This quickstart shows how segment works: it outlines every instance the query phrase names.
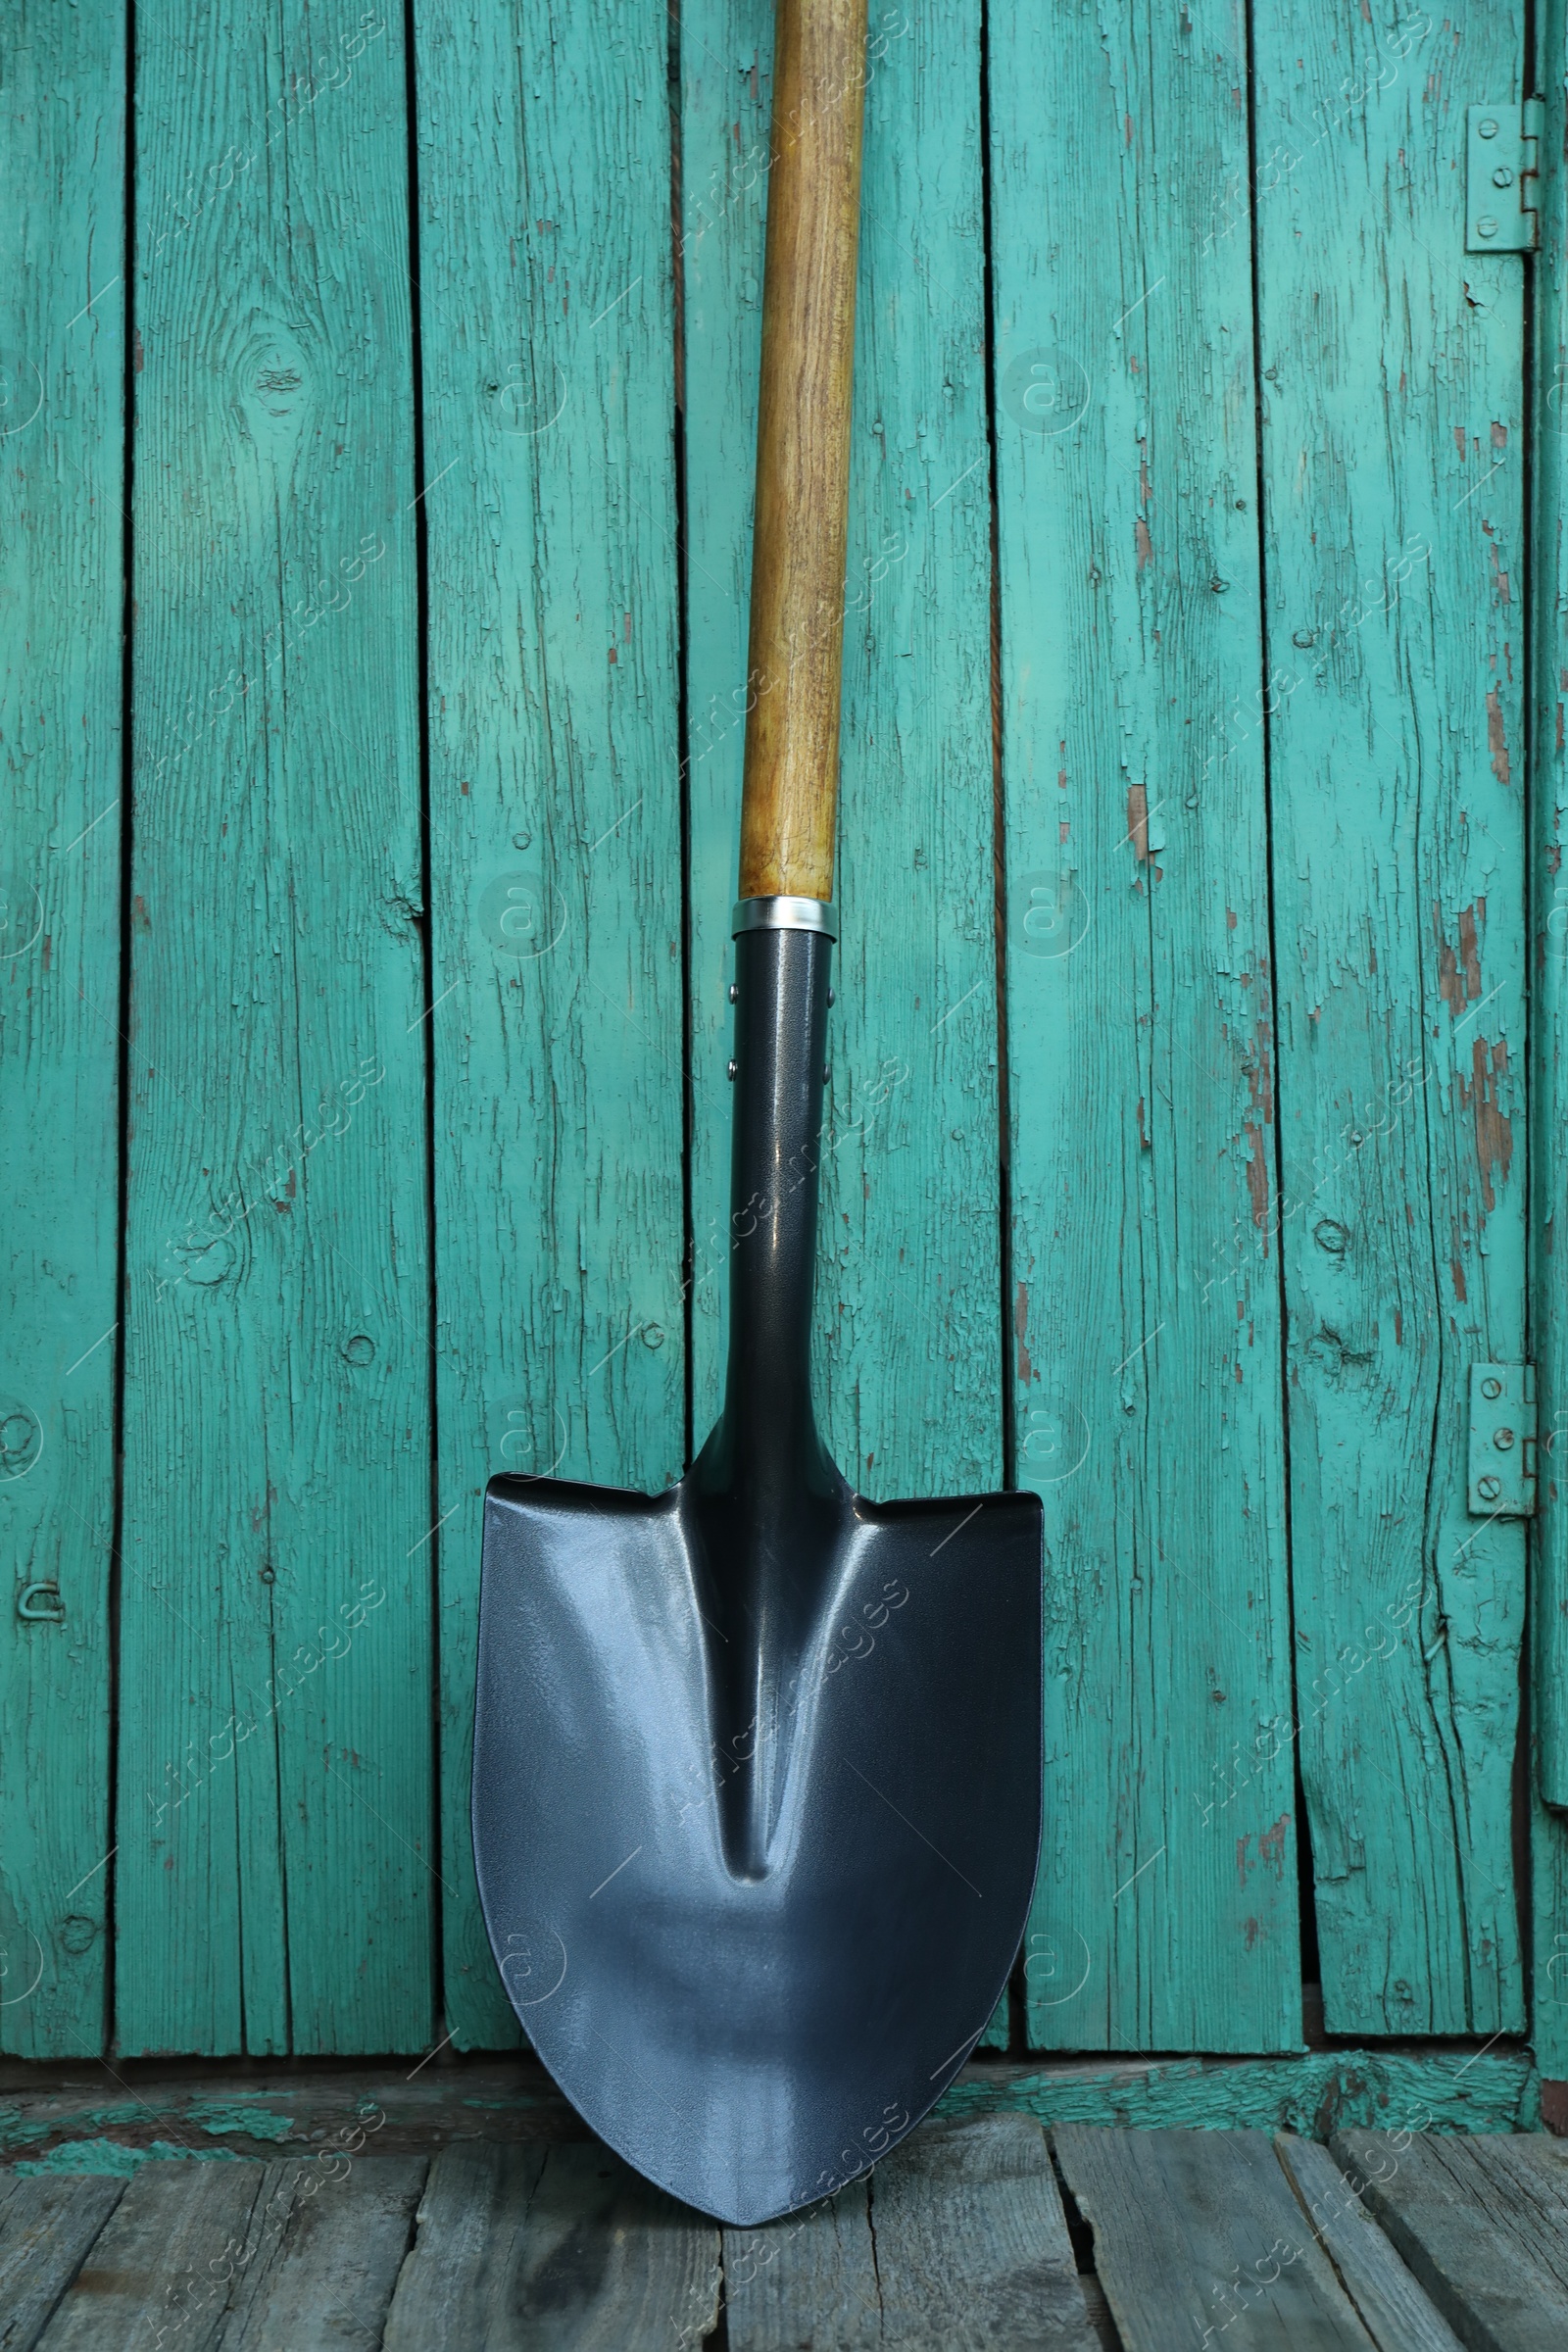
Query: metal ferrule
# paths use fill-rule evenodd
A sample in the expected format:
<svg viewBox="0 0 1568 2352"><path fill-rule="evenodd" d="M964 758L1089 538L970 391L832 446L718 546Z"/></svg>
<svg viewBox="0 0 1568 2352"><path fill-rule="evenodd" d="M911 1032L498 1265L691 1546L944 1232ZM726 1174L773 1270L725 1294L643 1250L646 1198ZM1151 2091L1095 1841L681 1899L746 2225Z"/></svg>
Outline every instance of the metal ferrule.
<svg viewBox="0 0 1568 2352"><path fill-rule="evenodd" d="M780 895L740 900L735 905L732 917L732 936L739 937L748 932L760 930L801 930L820 933L833 942L838 938L837 910L833 905L803 897Z"/></svg>

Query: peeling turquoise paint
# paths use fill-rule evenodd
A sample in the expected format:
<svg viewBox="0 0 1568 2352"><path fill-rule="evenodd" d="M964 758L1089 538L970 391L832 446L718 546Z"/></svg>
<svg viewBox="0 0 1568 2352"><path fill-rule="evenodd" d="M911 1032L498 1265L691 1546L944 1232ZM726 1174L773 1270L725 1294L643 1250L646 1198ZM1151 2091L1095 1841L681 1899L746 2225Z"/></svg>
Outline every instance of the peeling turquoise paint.
<svg viewBox="0 0 1568 2352"><path fill-rule="evenodd" d="M155 2140L144 2146L130 2146L102 2137L63 2143L40 2159L19 2161L12 2169L21 2176L92 2174L128 2178L144 2164L169 2161L220 2162L241 2161L235 2153L224 2148L195 2149L173 2142Z"/></svg>

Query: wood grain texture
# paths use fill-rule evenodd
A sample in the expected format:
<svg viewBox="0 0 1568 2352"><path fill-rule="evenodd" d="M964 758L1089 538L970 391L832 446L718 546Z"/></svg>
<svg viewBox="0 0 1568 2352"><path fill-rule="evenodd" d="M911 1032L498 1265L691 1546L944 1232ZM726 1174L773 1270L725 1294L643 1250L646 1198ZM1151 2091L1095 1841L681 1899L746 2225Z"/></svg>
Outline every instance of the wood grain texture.
<svg viewBox="0 0 1568 2352"><path fill-rule="evenodd" d="M996 1487L1002 1474L998 1358L999 1235L988 660L989 611L977 18L965 0L877 18L869 40L851 510L838 902L842 913L823 1155L815 1376L827 1440L855 1486L877 1497ZM691 846L693 1421L700 1440L716 1416L722 1373L728 1227L730 893L739 812L752 419L755 415L769 14L761 0L709 0L686 11L682 28Z"/></svg>
<svg viewBox="0 0 1568 2352"><path fill-rule="evenodd" d="M793 894L829 902L833 894L857 281L867 0L776 0L759 411L739 896Z"/></svg>
<svg viewBox="0 0 1568 2352"><path fill-rule="evenodd" d="M106 2178L20 2179L13 2176L0 2180L0 2352L30 2352L121 2196L123 2183Z"/></svg>
<svg viewBox="0 0 1568 2352"><path fill-rule="evenodd" d="M413 2231L414 2216L428 2170L425 2156L373 2156L345 2163L341 2177L323 2176L298 2165L270 2167L245 2243L237 2252L216 2352L333 2352L334 2347L354 2346L376 2352Z"/></svg>
<svg viewBox="0 0 1568 2352"><path fill-rule="evenodd" d="M1544 2082L1568 2082L1568 1820L1542 1801L1537 1784L1529 1791L1529 1846L1532 1886L1531 1919L1531 2036L1533 2050Z"/></svg>
<svg viewBox="0 0 1568 2352"><path fill-rule="evenodd" d="M1246 230L1211 259L1193 236L1194 192L1249 167L1232 11L1215 0L1174 14L1134 12L1111 41L1093 13L1065 1L991 12L992 186L1007 926L1016 1476L1042 1494L1046 1515L1045 1842L1027 1953L1029 2040L1037 2047L1271 2050L1300 2042L1278 1290L1267 1209L1273 1183L1272 1012L1262 751L1250 285Z"/></svg>
<svg viewBox="0 0 1568 2352"><path fill-rule="evenodd" d="M40 2341L52 2352L109 2352L154 2342L218 2352L326 2352L333 2346L378 2347L429 2162L425 2155L338 2157L322 2165L294 2160L267 2163L153 2162L140 2169L117 2205L122 2182L98 2180L71 2184L96 2190L107 2220Z"/></svg>
<svg viewBox="0 0 1568 2352"><path fill-rule="evenodd" d="M697 2344L716 2323L719 2292L718 2228L650 2187L600 2145L529 2151L471 2144L450 2146L435 2162L418 2213L418 2236L403 2267L384 2335L384 2352L424 2352L433 2345L463 2346L468 2352L655 2352Z"/></svg>
<svg viewBox="0 0 1568 2352"><path fill-rule="evenodd" d="M1470 2132L1511 2132L1533 2128L1541 2118L1541 2078L1527 2053L1451 2048L1427 2052L1367 2049L1305 2053L1294 2058L1248 2060L1064 2061L1043 2066L983 2064L969 2068L935 2110L943 2119L1007 2111L1024 2113L1049 2126L1071 2122L1127 2128L1283 2129L1319 2137L1344 2125L1372 2126L1387 2118L1425 2114L1437 2129Z"/></svg>
<svg viewBox="0 0 1568 2352"><path fill-rule="evenodd" d="M970 2346L1052 2347L1088 2352L1094 2342L1044 2134L1024 2118L998 2118L956 2126L927 2125L838 2197L760 2229L724 2232L725 2310L731 2352L790 2352L808 2343L832 2344L837 2352L865 2352L895 2344L907 2352L959 2352Z"/></svg>
<svg viewBox="0 0 1568 2352"><path fill-rule="evenodd" d="M73 2087L27 2088L0 2101L0 2154L35 2161L58 2155L67 2164L84 2143L144 2150L160 2140L221 2148L251 2159L291 2152L335 2160L371 2142L375 2153L408 2153L438 2146L455 2137L589 2138L587 2128L536 2061L511 2057L485 2064L327 2070L305 2076L258 2069L239 2082L232 2075L216 2074L112 2081Z"/></svg>
<svg viewBox="0 0 1568 2352"><path fill-rule="evenodd" d="M1280 2134L1275 2148L1311 2225L1380 2352L1462 2352L1460 2342L1368 2213L1325 2146L1292 2134Z"/></svg>
<svg viewBox="0 0 1568 2352"><path fill-rule="evenodd" d="M1095 2266L1127 2352L1168 2352L1176 2342L1234 2347L1245 2352L1369 2352L1374 2342L1348 2300L1284 2175L1268 2137L1254 2132L1113 2132L1068 2126L1052 2138L1068 2187L1094 2232Z"/></svg>
<svg viewBox="0 0 1568 2352"><path fill-rule="evenodd" d="M584 2125L535 2061L510 2058L483 2063L368 2069L301 2077L258 2070L241 2084L213 2074L73 2088L21 2086L0 2099L0 2154L76 2165L84 2145L138 2151L171 2139L255 2158L273 2153L353 2153L368 2141L377 2153L412 2152L473 2136L507 2141L589 2137ZM1042 2122L1285 2130L1319 2137L1336 2128L1426 2113L1436 2128L1470 2132L1518 2132L1540 2126L1542 2082L1527 2053L1448 2045L1429 2051L1344 2050L1266 2060L1059 2060L1023 2065L988 2060L967 2067L938 2106L938 2121L1011 2112Z"/></svg>
<svg viewBox="0 0 1568 2352"><path fill-rule="evenodd" d="M1536 15L1537 60L1531 87L1545 93L1546 132L1539 144L1540 252L1534 264L1535 320L1532 442L1535 494L1532 595L1534 600L1530 1014L1532 1037L1532 1323L1540 1431L1538 1515L1532 1538L1532 2032L1544 2076L1568 2080L1568 1816L1556 1808L1568 1804L1568 1322L1561 1305L1561 1259L1568 1223L1568 21L1559 0L1551 0Z"/></svg>
<svg viewBox="0 0 1568 2352"><path fill-rule="evenodd" d="M792 2352L814 2337L841 2352L878 2352L884 2340L876 2250L869 2222L870 2176L862 2176L815 2206L755 2229L729 2229L723 2232L723 2306L730 2352Z"/></svg>
<svg viewBox="0 0 1568 2352"><path fill-rule="evenodd" d="M149 2342L174 2342L181 2352L220 2352L234 2278L245 2276L245 2256L266 2225L277 2168L242 2163L170 2161L143 2166L124 2190L38 2341L43 2352L144 2352Z"/></svg>
<svg viewBox="0 0 1568 2352"><path fill-rule="evenodd" d="M1536 62L1530 87L1545 92L1546 130L1538 147L1539 252L1533 265L1535 303L1531 417L1535 506L1533 518L1534 707L1531 715L1532 838L1530 842L1532 1081L1532 1281L1540 1448L1533 1598L1537 1773L1542 1795L1554 1806L1568 1807L1568 1317L1561 1312L1562 1256L1568 1238L1568 19L1559 0L1538 11Z"/></svg>
<svg viewBox="0 0 1568 2352"><path fill-rule="evenodd" d="M469 1790L482 1489L488 1472L541 1472L653 1491L679 1475L684 1446L681 918L671 277L665 14L653 0L603 1L573 16L569 39L516 0L510 7L418 12L420 250L430 597L429 676L440 1492L442 1814L447 2019L460 2047L511 2043L517 2034L483 1935L470 1860Z"/></svg>
<svg viewBox="0 0 1568 2352"><path fill-rule="evenodd" d="M1036 2125L1015 2115L951 2128L927 2125L878 2166L871 2179L871 2212L885 2341L959 2348L1007 2343L1023 2348L1057 2346L1088 2352L1088 2326L1073 2254L1044 2136Z"/></svg>
<svg viewBox="0 0 1568 2352"><path fill-rule="evenodd" d="M431 2020L429 1472L415 544L405 156L401 17L288 2L264 22L224 5L190 25L156 10L138 19L134 829L118 1884L118 2034L122 2050L418 2049Z"/></svg>
<svg viewBox="0 0 1568 2352"><path fill-rule="evenodd" d="M1417 13L1406 32L1295 0L1256 17L1257 147L1275 162L1256 206L1271 676L1277 679L1271 740L1278 970L1284 1263L1287 1277L1300 1767L1309 1810L1326 2021L1334 2034L1518 2031L1525 2014L1509 1841L1524 1587L1524 1528L1467 1514L1466 1454L1469 1363L1524 1359L1525 1139L1520 1121L1525 1064L1522 614L1522 260L1462 253L1465 103L1520 88L1522 11L1510 0L1467 10L1461 35Z"/></svg>
<svg viewBox="0 0 1568 2352"><path fill-rule="evenodd" d="M1568 2150L1544 2134L1464 2140L1406 2130L1391 2133L1351 2131L1336 2135L1331 2148L1428 2293L1471 2352L1544 2352L1568 2340Z"/></svg>
<svg viewBox="0 0 1568 2352"><path fill-rule="evenodd" d="M0 1641L0 2047L36 2058L102 2047L108 1903L109 1569L114 1502L113 1406L119 1320L117 1248L122 468L124 11L108 4L85 11L11 10L0 107L0 205L7 266L0 286L0 762L5 813L0 871L0 1174L7 1243L0 1296L0 1531L7 1565Z"/></svg>

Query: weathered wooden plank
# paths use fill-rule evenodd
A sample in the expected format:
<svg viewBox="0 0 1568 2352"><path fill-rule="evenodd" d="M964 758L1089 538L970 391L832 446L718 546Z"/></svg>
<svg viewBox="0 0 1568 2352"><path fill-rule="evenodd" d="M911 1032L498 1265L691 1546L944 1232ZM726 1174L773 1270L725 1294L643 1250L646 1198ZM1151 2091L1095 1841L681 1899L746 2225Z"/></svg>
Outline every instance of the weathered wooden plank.
<svg viewBox="0 0 1568 2352"><path fill-rule="evenodd" d="M992 1488L1002 1480L992 769L989 706L989 511L985 415L979 16L971 0L943 0L919 12L874 10L868 50L845 646L841 840L835 891L842 921L823 1142L818 1370L825 1425L840 1463L861 1491L880 1496ZM767 0L700 0L681 16L692 1033L693 1415L699 1442L715 1416L722 1374L729 1167L730 943L747 680L747 605L772 22Z"/></svg>
<svg viewBox="0 0 1568 2352"><path fill-rule="evenodd" d="M725 1364L729 1218L729 1126L726 1072L733 1028L726 993L733 969L729 915L737 886L740 802L747 705L749 598L764 227L771 114L772 12L764 0L685 0L679 24L681 178L678 263L681 286L687 726L682 761L688 806L689 1024L693 1111L688 1177L692 1238L689 1303L693 1441L700 1445L717 1414ZM864 303L870 262L863 245L874 184L869 155L862 163L862 231L858 315ZM858 431L852 454L852 494L857 481Z"/></svg>
<svg viewBox="0 0 1568 2352"><path fill-rule="evenodd" d="M310 2163L153 2163L139 2169L40 2341L50 2349L131 2347L154 2337L216 2352L325 2352L330 2345L378 2345L429 2160L423 2155L338 2157L325 2168ZM119 2196L122 2182L97 2180L93 2188ZM64 2186L39 2180L25 2187Z"/></svg>
<svg viewBox="0 0 1568 2352"><path fill-rule="evenodd" d="M935 2352L980 2345L1057 2346L1088 2352L1094 2340L1043 2132L1021 2117L999 2117L957 2126L926 2125L873 2171L816 2207L760 2229L724 2232L725 2310L731 2352L785 2352L812 2340L850 2352L886 2345Z"/></svg>
<svg viewBox="0 0 1568 2352"><path fill-rule="evenodd" d="M485 1941L472 1876L468 1818L481 1491L488 1471L545 1471L653 1491L679 1473L684 1447L681 913L672 345L666 13L655 0L600 0L573 15L569 40L540 10L513 5L417 9L424 429L429 559L429 669L441 1544L442 1799L447 2019L459 2047L513 2042L516 2032Z"/></svg>
<svg viewBox="0 0 1568 2352"><path fill-rule="evenodd" d="M1471 2139L1406 2131L1385 2133L1351 2130L1336 2135L1331 2147L1422 2284L1471 2352L1544 2352L1568 2340L1568 2150L1545 2134Z"/></svg>
<svg viewBox="0 0 1568 2352"><path fill-rule="evenodd" d="M1534 2054L1544 2082L1568 2082L1568 1818L1542 1802L1538 1781L1530 1792L1532 1984L1531 2036ZM1524 2126L1540 2120L1538 2116L1519 2119Z"/></svg>
<svg viewBox="0 0 1568 2352"><path fill-rule="evenodd" d="M0 1297L0 1534L9 1561L0 1665L0 2046L35 2058L103 2047L109 1725L109 1564L113 1526L117 1269L122 508L124 9L13 12L0 103L0 204L6 264L0 288L0 763L6 815L0 880L0 1196L6 1203L6 1252Z"/></svg>
<svg viewBox="0 0 1568 2352"><path fill-rule="evenodd" d="M372 2156L345 2163L341 2177L313 2175L306 2166L271 2167L243 2250L235 2259L228 2307L218 2340L218 2352L329 2352L339 2346L378 2347L401 2268L410 2245L416 2207L427 2173L427 2158ZM425 2344L468 2342L467 2337L425 2336Z"/></svg>
<svg viewBox="0 0 1568 2352"><path fill-rule="evenodd" d="M1006 856L1017 1472L1046 1501L1046 1841L1028 1951L1029 2034L1033 2045L1268 2050L1300 2041L1294 1808L1289 1743L1279 1740L1236 1782L1227 1759L1290 1710L1278 1295L1267 1210L1273 1188L1272 1015L1262 750L1250 276L1246 229L1212 255L1193 235L1194 192L1248 165L1231 10L1220 1L1120 19L1112 41L1093 12L1059 4L992 9L990 65Z"/></svg>
<svg viewBox="0 0 1568 2352"><path fill-rule="evenodd" d="M756 2229L727 2229L723 2234L723 2302L730 2352L789 2352L813 2336L843 2352L875 2352L884 2340L875 2248L867 2213L870 2176L862 2176L815 2206Z"/></svg>
<svg viewBox="0 0 1568 2352"><path fill-rule="evenodd" d="M479 2348L504 2343L510 2316L509 2286L514 2259L549 2150L541 2144L499 2147L478 2141L460 2141L444 2149L433 2166L417 2213L417 2235L399 2276L385 2330L385 2352L419 2352L430 2343L464 2343Z"/></svg>
<svg viewBox="0 0 1568 2352"><path fill-rule="evenodd" d="M461 2138L588 2138L588 2131L535 2061L511 2060L423 2068L407 2081L403 2069L270 2077L260 2070L241 2085L219 2077L138 2080L133 2090L14 2087L0 2101L0 2153L34 2160L92 2140L135 2150L169 2138L255 2157L269 2153L408 2152ZM1287 2130L1317 2136L1334 2128L1424 2113L1436 2128L1481 2132L1529 2131L1541 2121L1540 2076L1524 2053L1453 2047L1424 2056L1401 2051L1341 2050L1274 2060L1102 2060L973 2064L942 2098L937 2119L956 2122L978 2114L1022 2113L1048 2125L1067 2122Z"/></svg>
<svg viewBox="0 0 1568 2352"><path fill-rule="evenodd" d="M451 2146L436 2159L418 2214L418 2236L403 2268L386 2327L384 2352L423 2352L432 2344L464 2345L475 2352L659 2352L695 2343L713 2329L718 2310L719 2241L717 2228L650 2187L601 2146L508 2150L475 2142Z"/></svg>
<svg viewBox="0 0 1568 2352"><path fill-rule="evenodd" d="M959 2348L1004 2342L1020 2347L1060 2346L1086 2352L1091 2339L1074 2258L1044 2136L1036 2125L1020 2117L998 2117L954 2128L928 2124L875 2169L870 2193L885 2341Z"/></svg>
<svg viewBox="0 0 1568 2352"><path fill-rule="evenodd" d="M1537 1772L1542 1794L1555 1806L1568 1806L1568 1319L1560 1308L1561 1252L1568 1230L1568 171L1564 167L1564 123L1568 117L1568 26L1560 0L1550 0L1536 12L1536 62L1530 87L1546 93L1546 129L1538 146L1537 205L1541 247L1534 263L1534 379L1532 384L1534 689L1530 745L1533 818L1531 847L1532 1280L1541 1444L1535 1559L1534 1623Z"/></svg>
<svg viewBox="0 0 1568 2352"><path fill-rule="evenodd" d="M142 2352L149 2341L177 2341L180 2352L217 2352L229 2304L231 2279L250 2243L254 2217L264 2208L276 2168L245 2163L172 2161L146 2165L130 2181L38 2342L44 2352Z"/></svg>
<svg viewBox="0 0 1568 2352"><path fill-rule="evenodd" d="M1564 122L1568 120L1568 27L1560 0L1550 0L1536 13L1537 65L1530 87L1546 93L1546 130L1539 145L1538 202L1541 249L1533 266L1535 297L1532 442L1535 492L1532 593L1535 615L1531 758L1534 831L1531 843L1532 1223L1532 1305L1541 1439L1533 1572L1532 2032L1544 2075L1568 2080L1568 1817L1555 1808L1568 1804L1568 1326L1559 1298L1561 1253L1568 1228L1568 173L1563 165Z"/></svg>
<svg viewBox="0 0 1568 2352"><path fill-rule="evenodd" d="M1275 2146L1311 2223L1361 2318L1382 2352L1463 2352L1460 2343L1369 2214L1325 2146L1294 2134L1280 2134Z"/></svg>
<svg viewBox="0 0 1568 2352"><path fill-rule="evenodd" d="M415 545L405 148L384 132L404 107L402 18L290 0L264 21L226 5L191 24L157 9L138 18L135 784L119 1844L119 2042L124 2050L416 2049L430 2038L429 1479Z"/></svg>
<svg viewBox="0 0 1568 2352"><path fill-rule="evenodd" d="M12 2087L0 2100L0 2155L71 2165L86 2143L136 2152L173 2139L254 2158L273 2153L314 2153L329 2164L341 2153L417 2151L475 2136L507 2141L591 2136L536 2061L429 2065L406 2080L406 2069L271 2077L260 2070L241 2084L216 2077L136 2081L133 2090ZM978 2115L1019 2112L1043 2123L1257 2129L1320 2135L1331 2129L1425 2114L1436 2128L1486 2133L1535 2129L1541 2120L1541 2076L1523 2053L1457 2047L1423 2055L1400 2051L1340 2050L1275 2060L1062 2061L970 2066L941 2100L936 2119L955 2122Z"/></svg>
<svg viewBox="0 0 1568 2352"><path fill-rule="evenodd" d="M103 2177L10 2179L0 2181L0 2352L30 2352L121 2196L123 2182Z"/></svg>
<svg viewBox="0 0 1568 2352"><path fill-rule="evenodd" d="M1366 2352L1373 2342L1344 2291L1288 2183L1268 2137L1258 2132L1115 2132L1069 2126L1052 2135L1067 2185L1094 2231L1095 2264L1127 2352L1168 2352L1174 2342L1222 2343L1238 2351Z"/></svg>
<svg viewBox="0 0 1568 2352"><path fill-rule="evenodd" d="M971 2067L944 2096L936 2113L956 2120L979 2113L1023 2112L1044 2124L1086 2123L1134 2129L1172 2128L1285 2130L1318 2135L1342 2125L1373 2126L1389 2116L1426 2115L1438 2129L1486 2133L1529 2129L1541 2120L1541 2076L1527 2054L1459 2048L1430 2054L1369 2049L1304 2053L1298 2057L1251 2061L1188 2059L1125 2062L1067 2061L1046 2066L985 2064Z"/></svg>
<svg viewBox="0 0 1568 2352"><path fill-rule="evenodd" d="M487 2065L348 2070L304 2075L249 2074L243 2082L220 2076L139 2081L117 2093L108 2086L23 2090L0 2102L0 2153L31 2159L90 2141L142 2150L164 2139L226 2148L241 2156L307 2152L328 2163L370 2147L374 2153L408 2153L443 2144L452 2137L591 2137L587 2128L535 2061L511 2059Z"/></svg>
<svg viewBox="0 0 1568 2352"><path fill-rule="evenodd" d="M1255 37L1258 257L1277 929L1284 1261L1288 1302L1299 1755L1310 1819L1326 2020L1334 2033L1490 2033L1523 2026L1522 1979L1508 1843L1524 1580L1524 1527L1468 1514L1465 1454L1470 1362L1523 1360L1525 1152L1513 1153L1525 1052L1522 640L1522 260L1461 251L1466 102L1520 88L1522 9L1509 0L1466 10L1461 51L1427 13L1393 33L1371 18L1296 1L1258 15ZM1220 250L1245 232L1221 201L1212 233Z"/></svg>

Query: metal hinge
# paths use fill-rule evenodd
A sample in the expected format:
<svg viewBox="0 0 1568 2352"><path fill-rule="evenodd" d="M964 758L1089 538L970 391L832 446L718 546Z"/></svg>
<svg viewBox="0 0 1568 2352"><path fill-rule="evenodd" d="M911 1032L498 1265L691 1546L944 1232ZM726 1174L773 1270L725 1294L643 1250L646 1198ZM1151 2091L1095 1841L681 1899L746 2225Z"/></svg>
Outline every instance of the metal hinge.
<svg viewBox="0 0 1568 2352"><path fill-rule="evenodd" d="M1470 1419L1468 1448L1468 1506L1471 1513L1491 1518L1530 1516L1536 1509L1537 1474L1537 1416L1535 1368L1530 1365L1480 1363L1470 1367Z"/></svg>
<svg viewBox="0 0 1568 2352"><path fill-rule="evenodd" d="M1466 246L1468 252L1534 251L1538 243L1538 214L1535 209L1539 143L1544 131L1544 101L1536 99L1519 102L1471 105L1467 111Z"/></svg>

